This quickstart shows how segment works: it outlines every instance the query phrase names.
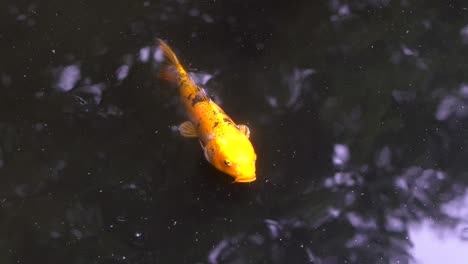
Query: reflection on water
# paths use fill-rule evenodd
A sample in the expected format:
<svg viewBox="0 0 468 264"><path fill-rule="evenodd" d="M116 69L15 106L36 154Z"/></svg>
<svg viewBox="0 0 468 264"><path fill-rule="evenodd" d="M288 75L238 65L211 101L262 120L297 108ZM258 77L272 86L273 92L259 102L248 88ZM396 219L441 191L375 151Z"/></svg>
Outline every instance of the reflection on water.
<svg viewBox="0 0 468 264"><path fill-rule="evenodd" d="M75 84L77 83L81 76L81 72L79 66L77 65L68 65L59 70L58 79L56 86L59 89L66 92L69 91L74 88Z"/></svg>
<svg viewBox="0 0 468 264"><path fill-rule="evenodd" d="M465 263L468 257L468 253L466 252L467 242L461 242L459 237L457 236L457 232L453 232L447 231L442 234L438 228L432 228L430 223L424 223L416 227L412 227L410 230L410 237L414 244L414 246L411 251L414 259L412 263L420 263L429 264L442 263L448 261L451 263L461 264Z"/></svg>
<svg viewBox="0 0 468 264"><path fill-rule="evenodd" d="M468 252L466 251L468 235L468 192L463 197L451 201L443 206L444 210L450 215L464 220L450 227L438 226L437 221L431 220L426 220L420 223L410 225L409 230L409 235L414 245L411 251L415 263L426 263L424 264L441 263L450 260L451 263L465 263L468 258Z"/></svg>
<svg viewBox="0 0 468 264"><path fill-rule="evenodd" d="M438 106L436 114L436 119L442 121L446 120L451 117L458 119L463 119L468 117L468 86L462 84L457 93L451 94L445 96L441 101Z"/></svg>
<svg viewBox="0 0 468 264"><path fill-rule="evenodd" d="M466 6L463 1L418 3L405 1L300 1L292 6L265 1L245 2L237 1L118 1L93 2L12 2L1 8L0 65L0 263L427 263L436 263L453 256L464 260L468 233L466 208L468 91L466 78L467 34ZM153 46L156 36L165 39L173 46L197 83L207 88L209 94L237 121L249 125L258 157L258 181L245 185L230 184L230 178L215 170L205 161L196 141L182 138L170 128L185 120L174 88L157 80L162 61L160 51Z"/></svg>

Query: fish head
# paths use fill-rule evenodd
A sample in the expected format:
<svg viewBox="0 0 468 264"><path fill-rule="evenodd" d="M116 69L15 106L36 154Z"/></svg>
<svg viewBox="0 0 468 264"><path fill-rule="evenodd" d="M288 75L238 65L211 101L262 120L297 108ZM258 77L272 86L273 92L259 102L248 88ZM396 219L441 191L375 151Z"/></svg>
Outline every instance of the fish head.
<svg viewBox="0 0 468 264"><path fill-rule="evenodd" d="M238 134L237 136L223 137L216 137L207 142L204 151L206 159L215 167L219 170L233 177L234 178L234 182L245 183L251 182L256 180L256 154L252 145L248 138L242 134Z"/></svg>

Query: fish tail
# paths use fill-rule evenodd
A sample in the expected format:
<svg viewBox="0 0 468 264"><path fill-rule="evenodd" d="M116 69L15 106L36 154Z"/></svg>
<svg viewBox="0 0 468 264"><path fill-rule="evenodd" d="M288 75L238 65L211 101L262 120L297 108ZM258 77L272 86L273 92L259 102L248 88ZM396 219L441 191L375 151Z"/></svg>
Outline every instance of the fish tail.
<svg viewBox="0 0 468 264"><path fill-rule="evenodd" d="M157 39L159 44L159 46L163 52L164 57L167 62L171 65L176 67L177 68L181 67L181 66L177 57L171 48L161 39Z"/></svg>
<svg viewBox="0 0 468 264"><path fill-rule="evenodd" d="M165 64L162 68L160 72L160 78L164 80L179 84L181 91L184 95L195 92L199 89L192 80L179 61L173 50L161 39L157 39L160 48L163 54L165 60Z"/></svg>
<svg viewBox="0 0 468 264"><path fill-rule="evenodd" d="M160 48L163 53L166 65L163 66L160 72L160 78L164 80L174 82L179 79L186 78L187 73L180 63L177 57L172 49L161 39L157 39Z"/></svg>

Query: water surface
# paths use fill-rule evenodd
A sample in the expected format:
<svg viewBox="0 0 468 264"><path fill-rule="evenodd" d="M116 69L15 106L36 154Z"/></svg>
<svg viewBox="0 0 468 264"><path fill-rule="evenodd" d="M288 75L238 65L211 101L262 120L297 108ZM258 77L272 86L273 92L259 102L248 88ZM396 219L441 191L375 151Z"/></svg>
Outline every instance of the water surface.
<svg viewBox="0 0 468 264"><path fill-rule="evenodd" d="M440 259L461 264L468 239L467 187L468 183L468 85L466 59L468 55L468 5L463 1L340 1L298 1L294 3L263 1L61 1L27 1L4 1L0 11L0 263L414 263L440 263ZM173 128L186 119L174 89L158 80L157 73L160 66L154 40L158 37L167 40L194 77L235 121L249 126L257 153L257 181L250 184L231 184L232 179L215 170L205 161L197 141L180 137Z"/></svg>

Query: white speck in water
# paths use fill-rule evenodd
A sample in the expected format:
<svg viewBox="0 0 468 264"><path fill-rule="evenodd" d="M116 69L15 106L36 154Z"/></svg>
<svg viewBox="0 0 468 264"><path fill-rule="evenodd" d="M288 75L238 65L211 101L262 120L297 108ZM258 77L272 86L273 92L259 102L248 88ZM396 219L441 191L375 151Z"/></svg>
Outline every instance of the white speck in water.
<svg viewBox="0 0 468 264"><path fill-rule="evenodd" d="M338 10L338 14L341 16L347 16L351 14L350 10L348 5L343 5L341 6L340 6Z"/></svg>
<svg viewBox="0 0 468 264"><path fill-rule="evenodd" d="M139 238L140 237L142 236L142 233L137 232L136 234L135 232L135 237Z"/></svg>
<svg viewBox="0 0 468 264"><path fill-rule="evenodd" d="M417 56L418 54L418 52L416 50L412 49L407 46L403 44L401 46L402 53L407 56Z"/></svg>
<svg viewBox="0 0 468 264"><path fill-rule="evenodd" d="M335 182L334 182L333 178L327 178L326 180L325 178L324 185L325 187L330 188L334 186L335 186Z"/></svg>
<svg viewBox="0 0 468 264"><path fill-rule="evenodd" d="M65 67L64 67L59 74L58 80L56 86L59 90L66 92L72 89L81 77L81 71L78 65L69 65Z"/></svg>
<svg viewBox="0 0 468 264"><path fill-rule="evenodd" d="M442 121L448 119L452 114L457 105L461 105L459 104L461 103L459 99L451 95L447 95L439 104L435 116L437 120Z"/></svg>
<svg viewBox="0 0 468 264"><path fill-rule="evenodd" d="M121 81L121 80L125 79L128 75L129 70L129 66L127 65L123 65L119 67L116 71L116 76L117 80Z"/></svg>
<svg viewBox="0 0 468 264"><path fill-rule="evenodd" d="M338 185L352 186L355 184L355 180L353 178L351 173L345 172L336 172L334 176L334 182Z"/></svg>
<svg viewBox="0 0 468 264"><path fill-rule="evenodd" d="M149 58L150 52L150 48L148 47L144 47L139 50L139 60L142 62L147 62Z"/></svg>
<svg viewBox="0 0 468 264"><path fill-rule="evenodd" d="M328 208L328 211L329 215L330 215L336 218L337 217L339 216L341 212L340 211L339 209L333 208L329 207L331 208Z"/></svg>
<svg viewBox="0 0 468 264"><path fill-rule="evenodd" d="M272 96L266 96L266 99L269 105L273 108L277 108L278 106L278 102L276 98Z"/></svg>
<svg viewBox="0 0 468 264"><path fill-rule="evenodd" d="M219 263L218 260L218 258L224 250L226 248L229 246L229 241L227 240L222 240L209 252L208 259L210 264L215 264Z"/></svg>
<svg viewBox="0 0 468 264"><path fill-rule="evenodd" d="M339 166L344 165L349 159L350 158L349 149L346 145L342 144L335 144L334 147L334 153L332 158L334 165Z"/></svg>
<svg viewBox="0 0 468 264"><path fill-rule="evenodd" d="M157 62L163 62L164 60L164 56L162 50L158 48L158 50L157 48L153 55L153 59Z"/></svg>
<svg viewBox="0 0 468 264"><path fill-rule="evenodd" d="M273 239L278 237L281 230L281 226L280 225L277 221L269 219L265 219L264 221L268 228Z"/></svg>
<svg viewBox="0 0 468 264"><path fill-rule="evenodd" d="M286 82L288 86L290 94L289 98L286 104L287 107L295 107L301 98L301 96L302 92L306 86L307 85L304 85L307 78L316 72L314 69L306 68L305 69L299 68L295 68L291 74L287 77Z"/></svg>

